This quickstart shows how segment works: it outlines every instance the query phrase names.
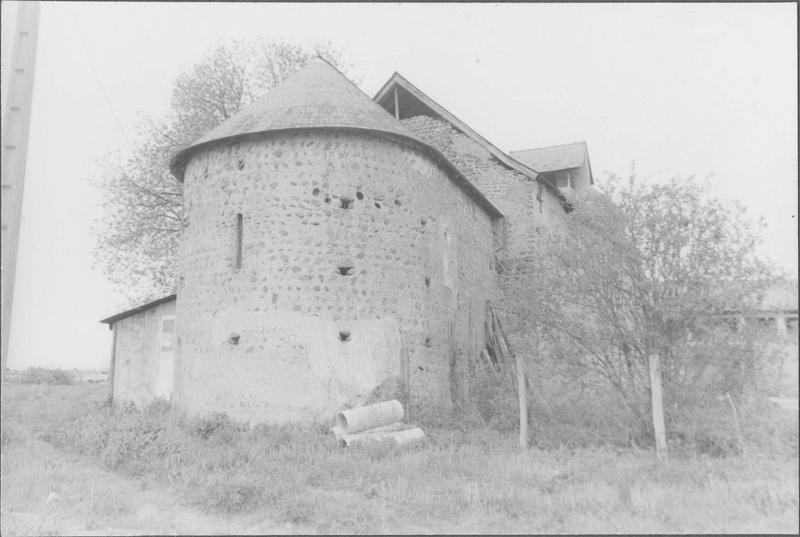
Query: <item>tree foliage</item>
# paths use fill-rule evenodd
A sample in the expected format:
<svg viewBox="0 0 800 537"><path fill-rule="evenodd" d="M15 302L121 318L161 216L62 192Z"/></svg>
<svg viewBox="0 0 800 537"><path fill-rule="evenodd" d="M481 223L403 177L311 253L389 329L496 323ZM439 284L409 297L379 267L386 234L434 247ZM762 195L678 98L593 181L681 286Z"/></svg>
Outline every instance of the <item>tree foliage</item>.
<svg viewBox="0 0 800 537"><path fill-rule="evenodd" d="M729 312L755 306L763 288L775 275L756 255L760 224L749 220L742 205L709 197L707 188L698 180L674 178L660 185L639 180L633 172L627 181L616 175L609 178L601 192L590 192L576 203L564 226L547 229L538 240L536 256L506 264L502 276L512 288L515 298L509 305L525 322L520 330L530 333L535 327L555 365L572 370L572 375L602 379L617 392L643 433L649 430L649 391L648 356L660 355L666 398L684 396L682 403L697 395L714 395L742 387L757 354L752 336L732 330L723 320Z"/></svg>
<svg viewBox="0 0 800 537"><path fill-rule="evenodd" d="M181 228L182 186L169 172L168 163L172 155L239 111L317 56L323 57L342 71L346 71L341 52L327 43L305 46L260 39L253 41L238 41L219 43L205 53L199 61L182 72L174 82L170 110L162 117L141 117L137 127L137 137L127 158L118 152L106 156L101 163L101 172L95 182L102 192L105 217L93 227L97 245L94 252L96 263L117 288L132 301L141 301L154 298L174 291L176 280L176 253Z"/></svg>

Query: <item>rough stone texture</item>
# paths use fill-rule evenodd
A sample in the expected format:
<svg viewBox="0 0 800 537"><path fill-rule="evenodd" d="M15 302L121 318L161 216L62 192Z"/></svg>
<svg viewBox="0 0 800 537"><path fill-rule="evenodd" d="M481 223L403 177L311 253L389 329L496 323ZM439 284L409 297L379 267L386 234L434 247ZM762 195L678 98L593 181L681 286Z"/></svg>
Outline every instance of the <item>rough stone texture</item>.
<svg viewBox="0 0 800 537"><path fill-rule="evenodd" d="M175 316L176 301L169 301L115 322L113 328L116 337L113 379L113 388L114 400L120 402L132 402L139 405L151 402L155 396L160 364L160 323L163 316Z"/></svg>
<svg viewBox="0 0 800 537"><path fill-rule="evenodd" d="M561 202L553 192L526 176L505 166L491 156L486 149L445 121L425 116L417 116L401 121L421 139L439 150L503 213L505 229L502 257L518 258L536 254L532 241L542 226L556 223L566 215Z"/></svg>
<svg viewBox="0 0 800 537"><path fill-rule="evenodd" d="M503 213L504 232L499 235L503 241L496 245L498 282L498 292L492 298L492 305L506 313L507 335L515 351L528 356L535 355L538 349L536 338L526 336L521 328L525 319L517 318L512 312L523 310L516 302L520 296L518 290L526 285L526 280L536 277L528 260L537 254L534 241L545 226L560 225L567 216L561 201L551 190L515 170L510 169L492 157L485 148L443 120L425 116L417 116L401 121L424 141L437 148Z"/></svg>
<svg viewBox="0 0 800 537"><path fill-rule="evenodd" d="M496 294L496 278L492 263L495 235L501 228L440 167L416 149L372 135L320 130L277 135L262 135L198 152L188 163L185 174L184 211L187 220L179 254L179 282L177 312L178 356L174 401L191 412L223 411L240 420L278 422L328 418L343 405L360 403L386 379L400 374L400 344L408 349L412 400L426 404L449 405L452 396L450 388L464 373L464 358L481 344L485 302ZM242 268L235 268L236 214L243 214ZM450 322L455 325L455 352L451 354L448 337ZM347 342L339 339L344 331L351 333Z"/></svg>

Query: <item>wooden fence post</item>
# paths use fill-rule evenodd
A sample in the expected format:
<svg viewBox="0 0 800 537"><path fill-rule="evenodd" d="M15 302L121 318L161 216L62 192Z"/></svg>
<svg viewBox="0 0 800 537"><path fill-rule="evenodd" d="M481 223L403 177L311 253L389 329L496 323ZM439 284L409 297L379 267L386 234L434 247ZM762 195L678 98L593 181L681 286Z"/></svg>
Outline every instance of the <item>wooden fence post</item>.
<svg viewBox="0 0 800 537"><path fill-rule="evenodd" d="M743 437L739 421L737 409L729 392L726 392L726 397L729 404L732 410L735 432L739 449L741 455L745 455L745 450Z"/></svg>
<svg viewBox="0 0 800 537"><path fill-rule="evenodd" d="M400 365L401 369L402 396L403 400L402 402L405 410L406 418L410 416L410 406L411 401L410 388L410 377L408 350L404 345L401 345L401 361Z"/></svg>
<svg viewBox="0 0 800 537"><path fill-rule="evenodd" d="M519 441L521 449L527 449L528 445L528 420L527 395L526 376L522 358L518 352L515 356L517 378L518 390L519 414L520 426Z"/></svg>
<svg viewBox="0 0 800 537"><path fill-rule="evenodd" d="M652 416L657 454L659 461L665 461L668 453L665 430L665 424L663 408L662 385L660 362L659 355L649 355L649 366L651 390Z"/></svg>

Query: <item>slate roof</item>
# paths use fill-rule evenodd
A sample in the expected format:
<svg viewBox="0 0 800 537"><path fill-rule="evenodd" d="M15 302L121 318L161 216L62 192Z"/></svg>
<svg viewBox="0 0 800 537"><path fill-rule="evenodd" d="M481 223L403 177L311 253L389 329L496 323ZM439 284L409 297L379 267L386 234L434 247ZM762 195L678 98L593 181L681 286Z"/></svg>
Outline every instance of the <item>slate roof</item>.
<svg viewBox="0 0 800 537"><path fill-rule="evenodd" d="M322 128L346 128L381 132L396 135L422 143L413 133L384 109L372 100L328 62L321 59L314 59L303 68L280 84L268 91L265 95L223 122L205 135L177 153L170 162L170 170L181 180L188 155L195 149L209 143L243 135L295 129Z"/></svg>
<svg viewBox="0 0 800 537"><path fill-rule="evenodd" d="M582 167L587 157L588 152L585 142L573 143L526 150L512 151L508 153L513 157L539 172L547 172Z"/></svg>
<svg viewBox="0 0 800 537"><path fill-rule="evenodd" d="M199 149L221 141L254 134L303 129L344 129L375 133L409 142L425 151L448 171L457 183L493 217L503 216L501 212L451 163L434 147L424 142L391 114L370 98L333 66L323 59L314 59L303 68L247 107L232 116L192 144L176 153L170 162L170 170L177 179L182 181L186 165L193 152Z"/></svg>

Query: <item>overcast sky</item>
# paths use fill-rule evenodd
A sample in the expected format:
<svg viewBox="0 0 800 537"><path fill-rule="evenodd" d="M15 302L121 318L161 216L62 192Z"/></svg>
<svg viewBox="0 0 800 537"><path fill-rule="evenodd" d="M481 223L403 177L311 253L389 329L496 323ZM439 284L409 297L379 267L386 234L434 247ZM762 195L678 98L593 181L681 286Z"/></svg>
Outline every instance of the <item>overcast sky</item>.
<svg viewBox="0 0 800 537"><path fill-rule="evenodd" d="M173 78L219 39L267 37L301 43L325 38L341 48L363 90L371 97L395 70L505 151L586 140L594 173L601 182L605 171L627 172L634 158L640 171L704 175L714 172L710 187L717 197L742 200L754 217L763 216L768 224L763 253L797 278L797 53L795 4L454 5L93 3L42 4L29 151L8 366L15 369L36 365L55 367L108 367L111 333L97 320L118 312L125 302L92 266L90 224L103 218L98 194L87 181L97 173L96 161L109 150L127 151L137 113L158 114L168 107ZM14 2L2 2L2 75L6 74L17 7Z"/></svg>

